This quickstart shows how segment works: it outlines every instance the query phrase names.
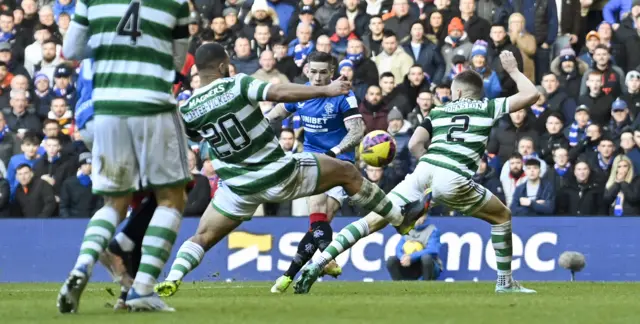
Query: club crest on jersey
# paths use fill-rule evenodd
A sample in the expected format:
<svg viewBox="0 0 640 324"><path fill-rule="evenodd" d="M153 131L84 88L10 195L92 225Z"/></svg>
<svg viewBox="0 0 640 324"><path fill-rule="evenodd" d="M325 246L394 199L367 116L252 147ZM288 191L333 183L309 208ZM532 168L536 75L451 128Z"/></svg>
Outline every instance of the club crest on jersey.
<svg viewBox="0 0 640 324"><path fill-rule="evenodd" d="M326 103L324 107L324 109L327 115L332 115L334 112L334 105L331 103Z"/></svg>

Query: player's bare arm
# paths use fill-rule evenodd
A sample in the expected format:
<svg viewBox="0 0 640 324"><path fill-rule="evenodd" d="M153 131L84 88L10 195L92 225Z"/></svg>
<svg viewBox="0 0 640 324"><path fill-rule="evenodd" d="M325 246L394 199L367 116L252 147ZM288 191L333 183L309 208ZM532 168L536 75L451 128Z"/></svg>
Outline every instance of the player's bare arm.
<svg viewBox="0 0 640 324"><path fill-rule="evenodd" d="M513 54L509 51L503 51L500 55L501 63L504 69L514 81L516 84L519 92L509 97L508 99L510 112L514 112L531 106L538 100L539 94L535 86L523 73L518 70L517 62Z"/></svg>
<svg viewBox="0 0 640 324"><path fill-rule="evenodd" d="M324 86L311 86L292 84L282 84L272 85L269 89L266 97L267 101L278 102L294 102L305 101L313 98L322 97L333 97L341 95L347 95L351 89L351 82L345 81L344 77L340 77L328 85Z"/></svg>
<svg viewBox="0 0 640 324"><path fill-rule="evenodd" d="M420 126L417 127L409 141L409 149L413 156L418 159L427 153L427 147L430 142L432 129L431 125L431 121L429 119L425 119Z"/></svg>
<svg viewBox="0 0 640 324"><path fill-rule="evenodd" d="M265 118L271 122L279 122L291 115L291 113L285 109L285 108L284 104L280 103L279 103L272 109L269 112L265 117Z"/></svg>
<svg viewBox="0 0 640 324"><path fill-rule="evenodd" d="M356 147L361 141L365 134L366 128L364 121L361 117L355 117L353 118L345 118L344 123L346 128L348 132L339 144L330 150L337 156L342 153L350 150Z"/></svg>

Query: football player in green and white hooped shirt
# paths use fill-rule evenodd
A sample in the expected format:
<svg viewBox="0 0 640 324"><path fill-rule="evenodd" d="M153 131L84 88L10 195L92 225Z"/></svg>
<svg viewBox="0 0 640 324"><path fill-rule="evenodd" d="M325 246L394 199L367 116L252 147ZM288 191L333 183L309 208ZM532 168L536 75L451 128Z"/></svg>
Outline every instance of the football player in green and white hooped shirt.
<svg viewBox="0 0 640 324"><path fill-rule="evenodd" d="M63 46L63 54L68 59L82 59L88 57L93 58L93 77L94 133L92 170L93 192L105 196L105 206L96 212L87 227L76 264L60 291L57 304L60 313L77 312L80 296L88 281L98 257L105 249L119 223L125 218L133 192L143 189L152 189L159 202L143 239L143 254L136 277L127 297L126 305L134 309L173 311L154 292L153 287L168 258L180 226L185 202L183 185L191 179L188 168L186 139L182 122L176 108L176 102L171 92L175 74L173 58L174 40L188 38L189 7L187 0L78 0L73 19Z"/></svg>
<svg viewBox="0 0 640 324"><path fill-rule="evenodd" d="M454 101L432 109L429 115L416 130L409 143L412 154L420 160L415 170L390 192L389 196L409 201L418 198L430 187L435 203L440 203L469 215L485 220L491 224L491 238L496 257L498 276L495 292L535 293L535 291L521 286L517 281L513 280L511 272L512 248L511 211L489 191L472 180L484 151L494 122L505 114L529 107L538 100L539 95L534 85L518 70L516 60L511 52L504 51L499 55L503 68L517 84L519 92L509 98L486 99L482 100L483 86L482 76L473 71L463 71L455 77L451 87ZM306 267L295 285L296 293L307 293L317 278L325 264L355 243L336 239L321 254L314 257L311 264ZM387 225L387 220L372 212L364 218L369 226L368 232L372 233Z"/></svg>
<svg viewBox="0 0 640 324"><path fill-rule="evenodd" d="M286 102L298 102L318 97L334 97L349 93L350 83L339 79L326 86L307 86L291 84L272 85L242 74L227 78L229 58L220 44L210 43L201 45L196 51L195 63L204 87L197 89L189 100L181 106L180 110L190 136L199 135L209 142L212 161L217 174L222 180L214 198L202 217L196 234L181 246L166 281L157 285L155 290L162 296L172 296L177 290L183 277L200 263L206 252L244 221L250 219L260 204L266 202L281 202L322 193L336 186L342 186L355 204L365 209L377 212L403 233L409 232L415 222L425 211L423 198L410 203L395 204L386 198L382 190L364 178L353 164L324 154L304 153L285 155L273 131L258 106L259 101ZM362 222L352 228L351 237L355 239L366 235L366 223Z"/></svg>

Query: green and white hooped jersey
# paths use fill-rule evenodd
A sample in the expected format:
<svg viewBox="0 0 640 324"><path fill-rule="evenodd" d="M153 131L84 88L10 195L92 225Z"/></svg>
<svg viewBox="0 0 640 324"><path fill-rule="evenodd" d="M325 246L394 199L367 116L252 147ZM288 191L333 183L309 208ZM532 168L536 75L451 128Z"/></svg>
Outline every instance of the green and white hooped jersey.
<svg viewBox="0 0 640 324"><path fill-rule="evenodd" d="M188 38L189 7L187 0L78 0L76 5L72 23L86 30L93 53L94 64L93 95L95 114L100 115L143 116L175 111L176 101L172 93L172 86L176 76L173 55L173 40Z"/></svg>
<svg viewBox="0 0 640 324"><path fill-rule="evenodd" d="M507 98L485 99L483 100L461 99L435 108L431 110L428 117L432 126L431 142L426 153L420 160L452 171L468 178L472 177L476 172L482 156L485 151L488 139L494 122L509 111Z"/></svg>
<svg viewBox="0 0 640 324"><path fill-rule="evenodd" d="M259 193L280 183L294 172L296 165L294 159L286 157L272 129L258 106L259 101L265 101L270 84L253 78L244 74L239 74L234 77L219 79L197 90L179 109L188 131L199 133L208 142L213 165L217 174L233 192L239 195L249 195Z"/></svg>

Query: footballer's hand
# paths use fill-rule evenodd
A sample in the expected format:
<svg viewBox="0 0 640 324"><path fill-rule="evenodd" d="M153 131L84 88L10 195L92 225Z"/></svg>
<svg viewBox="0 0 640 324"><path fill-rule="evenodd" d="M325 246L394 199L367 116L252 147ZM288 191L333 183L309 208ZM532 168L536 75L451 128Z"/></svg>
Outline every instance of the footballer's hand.
<svg viewBox="0 0 640 324"><path fill-rule="evenodd" d="M340 77L330 83L327 87L327 96L329 97L333 97L341 95L347 95L351 89L351 82L347 80L345 76L341 75Z"/></svg>
<svg viewBox="0 0 640 324"><path fill-rule="evenodd" d="M403 267L407 267L411 266L411 259L410 255L405 255L401 258L400 262Z"/></svg>
<svg viewBox="0 0 640 324"><path fill-rule="evenodd" d="M516 59L512 52L508 51L503 51L500 55L501 64L506 72L509 73L517 72L518 71L518 67Z"/></svg>

